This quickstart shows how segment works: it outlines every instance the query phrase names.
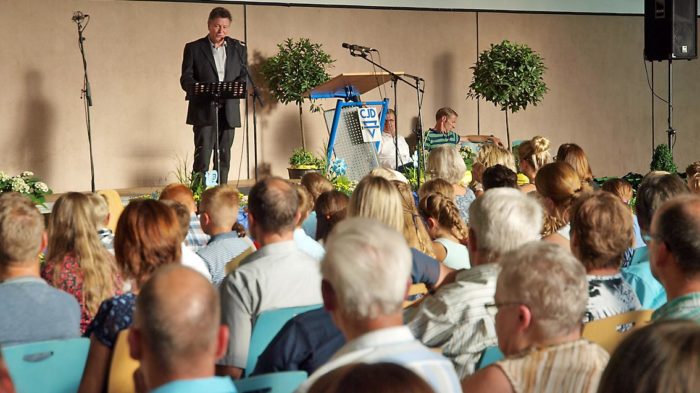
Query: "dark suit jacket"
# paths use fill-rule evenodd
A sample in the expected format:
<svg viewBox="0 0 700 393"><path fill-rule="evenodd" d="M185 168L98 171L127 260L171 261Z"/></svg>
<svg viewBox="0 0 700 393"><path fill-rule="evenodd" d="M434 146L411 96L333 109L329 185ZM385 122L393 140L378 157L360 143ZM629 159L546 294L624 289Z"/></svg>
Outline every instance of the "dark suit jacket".
<svg viewBox="0 0 700 393"><path fill-rule="evenodd" d="M180 81L181 86L187 93L190 86L196 82L205 83L218 82L218 76L210 42L207 37L186 44L184 50L181 76ZM246 47L236 40L226 36L227 47L224 82L239 79L245 80L245 70L242 63L247 59ZM214 125L214 116L210 100L188 96L189 102L187 117L187 124L198 126ZM226 99L224 105L224 109L230 128L241 127L239 99Z"/></svg>

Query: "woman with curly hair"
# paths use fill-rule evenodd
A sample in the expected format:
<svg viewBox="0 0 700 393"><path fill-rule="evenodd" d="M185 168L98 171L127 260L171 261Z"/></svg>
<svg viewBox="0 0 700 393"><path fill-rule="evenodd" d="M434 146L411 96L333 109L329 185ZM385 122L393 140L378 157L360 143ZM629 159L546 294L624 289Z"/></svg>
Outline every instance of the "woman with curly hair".
<svg viewBox="0 0 700 393"><path fill-rule="evenodd" d="M549 151L550 141L542 136L535 136L530 140L523 142L518 146L519 166L520 171L529 179L529 183L521 185L521 190L525 192L531 192L536 190L534 184L538 172L543 166L552 162L552 157Z"/></svg>

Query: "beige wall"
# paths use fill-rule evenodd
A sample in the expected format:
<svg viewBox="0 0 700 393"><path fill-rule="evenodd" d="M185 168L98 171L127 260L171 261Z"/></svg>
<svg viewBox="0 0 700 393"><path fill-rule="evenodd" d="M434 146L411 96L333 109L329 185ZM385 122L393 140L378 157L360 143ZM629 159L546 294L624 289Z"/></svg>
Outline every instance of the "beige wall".
<svg viewBox="0 0 700 393"><path fill-rule="evenodd" d="M0 48L0 119L1 169L9 173L32 169L58 191L87 190L90 186L87 141L81 100L82 72L75 25L69 20L74 9L92 15L85 42L95 106L91 109L97 188L118 188L159 185L173 180L178 157L192 156L192 129L184 124L186 104L178 83L183 44L206 34L206 17L212 5L163 2L0 0L0 34L4 43ZM596 175L621 175L629 171L645 172L650 158L650 95L645 79L643 57L643 19L639 16L617 16L479 13L480 49L506 38L528 44L542 54L549 69L545 77L550 89L542 104L510 116L512 139L523 139L539 133L552 139L553 151L561 142L579 142L588 153ZM468 133L477 131L477 104L464 98L477 52L475 12L393 11L299 7L247 6L248 44L252 63L275 53L275 45L287 37L308 37L320 43L337 61L331 73L372 71L370 66L340 47L341 42L359 43L381 49L384 66L425 77L427 84L423 114L425 127L432 125L435 108L449 104L460 113L459 132ZM674 63L674 125L679 134L675 151L677 164L682 167L698 158L700 115L694 99L700 80L698 61ZM300 142L296 107L273 103L269 96L258 118L259 160L272 163L273 174L285 175L287 156ZM303 113L308 147L320 152L328 136L321 113ZM505 137L504 114L488 103L480 103L481 131ZM400 127L406 136L416 112L415 94L407 86L399 86ZM238 162L243 159L241 178L247 178L243 137L239 130L234 145L231 179L237 178ZM657 101L656 122L656 143L665 141L666 107ZM235 18L231 36L243 38L243 5L228 5ZM657 93L666 96L666 64L655 64ZM364 98L380 98L376 91ZM330 109L335 103L329 100L323 106Z"/></svg>

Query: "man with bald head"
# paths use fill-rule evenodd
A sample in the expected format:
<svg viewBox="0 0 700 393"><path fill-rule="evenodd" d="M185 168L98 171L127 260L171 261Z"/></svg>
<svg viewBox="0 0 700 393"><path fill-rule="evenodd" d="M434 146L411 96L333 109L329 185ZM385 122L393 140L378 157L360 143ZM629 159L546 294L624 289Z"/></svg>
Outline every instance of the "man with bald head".
<svg viewBox="0 0 700 393"><path fill-rule="evenodd" d="M211 237L203 232L197 212L197 206L195 202L192 190L184 184L174 183L166 186L161 192L158 200L169 200L177 202L187 207L190 212L190 222L188 232L185 241L186 246L195 252L207 245Z"/></svg>
<svg viewBox="0 0 700 393"><path fill-rule="evenodd" d="M140 369L137 373L137 386L144 391L163 393L190 392L237 392L230 378L214 376L216 360L224 353L228 340L228 327L220 323L220 307L218 295L214 287L199 273L187 267L179 265L169 265L158 270L154 275L142 288L137 299L134 322L130 329L129 336L130 353L133 358L140 361Z"/></svg>
<svg viewBox="0 0 700 393"><path fill-rule="evenodd" d="M293 233L299 217L297 192L292 184L285 180L277 177L268 177L253 185L249 195L249 230L253 238L260 244L261 248L241 261L239 267L226 276L219 287L222 305L222 320L229 326L231 338L226 355L218 362L217 371L218 375L228 375L239 379L246 367L252 327L259 313L270 309L321 304L322 300L320 288L321 279L319 261L297 248L294 241Z"/></svg>
<svg viewBox="0 0 700 393"><path fill-rule="evenodd" d="M679 196L664 203L654 215L652 221L647 241L649 252L652 273L659 280L666 290L667 302L653 313L652 320L681 319L687 319L700 322L700 197L693 194Z"/></svg>

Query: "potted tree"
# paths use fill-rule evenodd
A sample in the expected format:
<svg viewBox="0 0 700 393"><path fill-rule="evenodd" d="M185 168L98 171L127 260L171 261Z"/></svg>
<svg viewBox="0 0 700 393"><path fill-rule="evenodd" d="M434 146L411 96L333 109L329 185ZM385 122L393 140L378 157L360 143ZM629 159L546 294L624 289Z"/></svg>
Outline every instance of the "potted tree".
<svg viewBox="0 0 700 393"><path fill-rule="evenodd" d="M304 96L305 92L316 86L329 80L330 76L327 71L335 60L321 48L321 44L313 43L307 38L301 38L295 41L288 37L284 42L277 45L278 53L265 61L262 65L261 72L266 81L271 93L275 99L285 104L292 102L298 105L302 147L306 149L302 116L302 105L309 97ZM312 100L311 111L318 111Z"/></svg>
<svg viewBox="0 0 700 393"><path fill-rule="evenodd" d="M543 98L548 89L543 79L543 74L546 69L541 56L526 45L514 43L506 40L496 45L492 44L490 48L480 54L475 65L471 68L473 72L473 78L466 97L476 99L484 99L499 107L505 114L508 145L510 149L510 136L508 118L508 111L514 113L531 105L536 106Z"/></svg>
<svg viewBox="0 0 700 393"><path fill-rule="evenodd" d="M654 150L651 163L650 164L650 170L655 171L665 171L671 173L677 173L677 167L674 162L673 158L673 154L671 150L668 145L664 144L659 144Z"/></svg>

